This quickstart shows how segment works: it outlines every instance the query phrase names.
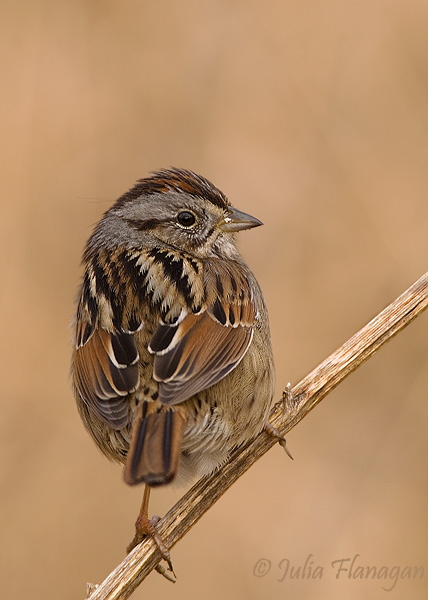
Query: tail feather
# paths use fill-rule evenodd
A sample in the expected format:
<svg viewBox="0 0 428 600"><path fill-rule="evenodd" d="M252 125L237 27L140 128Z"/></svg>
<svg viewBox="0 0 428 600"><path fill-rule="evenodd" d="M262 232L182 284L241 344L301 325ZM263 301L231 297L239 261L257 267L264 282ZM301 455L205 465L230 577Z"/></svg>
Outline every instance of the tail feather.
<svg viewBox="0 0 428 600"><path fill-rule="evenodd" d="M124 471L125 482L132 486L143 482L151 486L166 485L173 480L177 472L181 450L181 443L186 419L180 408L162 408L157 412L148 412L147 403L143 403L142 410L134 419L131 443L128 453Z"/></svg>

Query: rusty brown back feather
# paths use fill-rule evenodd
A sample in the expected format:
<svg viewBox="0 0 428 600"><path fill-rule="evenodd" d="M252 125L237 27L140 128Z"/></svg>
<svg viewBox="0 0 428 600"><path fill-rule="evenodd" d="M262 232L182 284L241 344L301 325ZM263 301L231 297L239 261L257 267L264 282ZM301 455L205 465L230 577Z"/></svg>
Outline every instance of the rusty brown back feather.
<svg viewBox="0 0 428 600"><path fill-rule="evenodd" d="M138 362L139 357L133 335L124 333L110 333L101 328L93 331L91 336L84 345L76 349L72 367L72 378L77 391L84 401L97 413L100 418L115 429L125 426L128 421L129 404L126 396L137 389L139 381Z"/></svg>

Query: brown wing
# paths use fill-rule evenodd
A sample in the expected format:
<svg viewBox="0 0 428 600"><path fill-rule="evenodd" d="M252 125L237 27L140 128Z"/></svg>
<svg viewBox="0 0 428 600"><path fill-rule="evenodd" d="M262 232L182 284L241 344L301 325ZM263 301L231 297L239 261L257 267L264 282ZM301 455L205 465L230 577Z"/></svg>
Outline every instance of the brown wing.
<svg viewBox="0 0 428 600"><path fill-rule="evenodd" d="M159 325L150 343L149 349L155 354L154 363L154 378L159 381L159 399L164 404L177 404L218 382L235 368L247 351L253 335L252 327L239 324L236 318L234 327L230 323L223 325L208 311L198 315L189 314L180 324L175 326ZM223 313L230 312L223 307Z"/></svg>
<svg viewBox="0 0 428 600"><path fill-rule="evenodd" d="M115 429L119 429L127 424L129 405L126 395L136 390L139 381L138 362L138 353L133 334L129 333L112 333L100 328L94 330L84 344L76 349L72 367L72 378L77 391L81 397L98 415L101 419ZM78 335L77 339L85 339L86 336Z"/></svg>

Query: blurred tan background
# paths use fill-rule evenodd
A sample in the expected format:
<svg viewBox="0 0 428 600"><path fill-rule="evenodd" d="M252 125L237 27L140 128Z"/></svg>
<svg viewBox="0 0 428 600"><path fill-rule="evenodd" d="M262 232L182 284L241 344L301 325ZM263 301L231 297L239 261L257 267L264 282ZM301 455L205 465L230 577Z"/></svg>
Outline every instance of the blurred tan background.
<svg viewBox="0 0 428 600"><path fill-rule="evenodd" d="M132 1L3 1L0 6L1 92L1 310L2 314L0 592L1 599L83 599L87 581L100 582L117 565L131 536L143 489L126 488L119 469L100 455L79 420L69 386L70 329L83 245L101 214L139 178L160 167L181 166L200 172L222 189L236 206L261 218L265 227L240 235L240 249L259 278L269 306L278 377L277 397L288 380L295 383L426 271L428 245L428 4L424 0L298 1ZM257 463L172 551L179 583L171 585L154 572L141 586L133 598L207 599L309 598L330 599L427 598L428 582L428 401L427 313L423 315L326 398L287 438L296 461L290 462L278 446ZM401 580L387 593L393 582L336 578L330 562L360 554L357 564L375 566L425 566L423 580ZM284 579L278 564L284 558L297 568L311 555L312 567L324 566L323 579ZM154 492L150 510L163 515L181 494L167 489ZM257 578L252 569L260 557L271 561L271 571Z"/></svg>

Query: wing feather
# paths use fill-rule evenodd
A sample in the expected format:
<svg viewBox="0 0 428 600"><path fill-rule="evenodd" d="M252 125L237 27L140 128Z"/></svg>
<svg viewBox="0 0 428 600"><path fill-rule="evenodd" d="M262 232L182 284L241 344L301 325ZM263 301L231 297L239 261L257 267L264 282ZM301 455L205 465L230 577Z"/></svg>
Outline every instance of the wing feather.
<svg viewBox="0 0 428 600"><path fill-rule="evenodd" d="M211 318L206 312L198 316L190 315L177 327L170 349L166 352L155 354L154 365L154 378L160 382L159 389L159 398L163 404L177 404L181 402L216 383L234 369L246 353L252 338L253 330L248 327L226 327ZM187 319L193 324L188 328Z"/></svg>
<svg viewBox="0 0 428 600"><path fill-rule="evenodd" d="M85 344L76 349L72 370L72 374L75 386L82 399L97 413L100 418L115 429L123 427L128 421L129 404L126 396L137 389L139 380L138 363L138 353L133 334L127 333L112 333L100 328L95 330Z"/></svg>
<svg viewBox="0 0 428 600"><path fill-rule="evenodd" d="M172 405L178 404L219 381L234 369L244 356L251 342L256 318L256 311L250 281L251 276L242 265L228 264L223 261L211 260L206 262L204 272L204 286L207 301L203 310L196 314L190 313L177 324L160 323L153 335L148 350L154 354L154 377L159 383L159 399L163 404Z"/></svg>

